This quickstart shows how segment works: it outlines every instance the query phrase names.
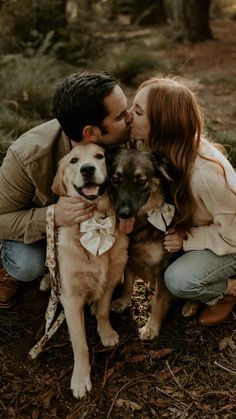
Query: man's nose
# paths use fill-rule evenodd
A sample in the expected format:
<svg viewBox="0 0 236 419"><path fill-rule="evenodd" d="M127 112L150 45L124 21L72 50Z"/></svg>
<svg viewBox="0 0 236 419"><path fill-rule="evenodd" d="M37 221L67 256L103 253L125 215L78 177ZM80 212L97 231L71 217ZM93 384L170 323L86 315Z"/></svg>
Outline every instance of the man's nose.
<svg viewBox="0 0 236 419"><path fill-rule="evenodd" d="M132 123L133 117L132 111L131 113L130 110L127 110L126 115L126 122L128 125Z"/></svg>

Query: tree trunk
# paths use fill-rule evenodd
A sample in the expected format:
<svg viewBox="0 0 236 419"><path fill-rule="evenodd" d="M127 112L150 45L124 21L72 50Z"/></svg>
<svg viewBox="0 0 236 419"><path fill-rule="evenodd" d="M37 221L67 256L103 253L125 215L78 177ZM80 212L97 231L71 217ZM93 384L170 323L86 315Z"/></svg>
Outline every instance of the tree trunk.
<svg viewBox="0 0 236 419"><path fill-rule="evenodd" d="M155 24L159 23L166 22L166 16L165 9L163 4L163 0L144 0L146 1L140 0L136 0L134 3L132 21L138 24L144 24L146 25L151 24Z"/></svg>
<svg viewBox="0 0 236 419"><path fill-rule="evenodd" d="M163 4L163 0L117 0L111 0L111 17L116 20L118 15L126 15L130 17L130 23L149 25L147 24L155 24L163 22L166 22L166 16L165 9Z"/></svg>
<svg viewBox="0 0 236 419"><path fill-rule="evenodd" d="M69 26L76 24L79 24L82 28L84 24L88 14L91 12L92 5L92 1L90 0L66 0L65 3L65 12L68 25Z"/></svg>
<svg viewBox="0 0 236 419"><path fill-rule="evenodd" d="M173 17L174 29L177 35L176 37L183 40L187 40L191 42L198 42L203 41L208 39L212 39L212 33L210 28L209 19L210 0L173 0Z"/></svg>

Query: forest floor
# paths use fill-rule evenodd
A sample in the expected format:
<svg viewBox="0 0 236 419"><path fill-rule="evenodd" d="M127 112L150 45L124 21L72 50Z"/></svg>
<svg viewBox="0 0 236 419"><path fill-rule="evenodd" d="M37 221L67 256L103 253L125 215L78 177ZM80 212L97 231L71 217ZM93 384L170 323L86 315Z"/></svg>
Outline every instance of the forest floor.
<svg viewBox="0 0 236 419"><path fill-rule="evenodd" d="M39 281L23 286L17 303L12 309L0 311L0 417L5 419L44 419L61 418L65 419L92 418L104 419L109 418L119 419L134 418L146 419L153 418L171 418L228 419L236 416L236 309L222 325L206 328L199 326L196 317L187 320L181 317L181 301L173 301L162 326L159 337L151 342L141 342L138 335L138 328L145 323L150 306L151 290L138 282L136 286L131 308L121 315L111 314L112 324L120 336L120 343L112 348L103 348L97 334L95 320L86 308L86 326L91 366L92 392L80 401L74 399L69 388L73 362L73 354L65 322L48 343L44 352L34 361L28 359L28 352L41 334L49 295L39 291ZM199 99L212 129L216 132L230 133L230 138L236 141L236 21L212 22L214 40L195 45L171 44L169 40L159 53L163 59L175 62L181 77L198 86Z"/></svg>

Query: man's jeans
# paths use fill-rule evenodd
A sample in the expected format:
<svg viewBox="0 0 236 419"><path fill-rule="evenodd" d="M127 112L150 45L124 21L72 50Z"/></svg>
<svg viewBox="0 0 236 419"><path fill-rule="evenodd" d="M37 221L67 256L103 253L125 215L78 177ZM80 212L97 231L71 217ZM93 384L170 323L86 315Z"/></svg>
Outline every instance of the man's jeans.
<svg viewBox="0 0 236 419"><path fill-rule="evenodd" d="M22 242L15 241L9 240L4 240L2 243L2 252L1 256L2 260L2 264L5 269L9 275L18 280L26 282L36 279L45 274L47 270L45 265L46 255L46 240L41 240L37 242L30 244L26 244Z"/></svg>
<svg viewBox="0 0 236 419"><path fill-rule="evenodd" d="M190 251L183 254L170 265L166 270L164 276L165 283L170 292L177 297L184 299L190 299L199 301L206 304L210 303L219 298L222 297L227 286L227 279L231 277L236 277L236 254L234 254L223 256L218 256L208 250L204 250L202 251Z"/></svg>

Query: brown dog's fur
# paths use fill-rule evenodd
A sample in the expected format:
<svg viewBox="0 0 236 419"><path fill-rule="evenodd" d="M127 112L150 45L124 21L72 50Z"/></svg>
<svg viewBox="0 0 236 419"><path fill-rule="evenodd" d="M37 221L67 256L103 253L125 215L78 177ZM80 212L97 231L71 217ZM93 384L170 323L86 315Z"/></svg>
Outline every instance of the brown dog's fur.
<svg viewBox="0 0 236 419"><path fill-rule="evenodd" d="M85 249L80 242L81 234L79 224L71 227L60 227L57 247L59 268L62 287L61 301L64 309L74 353L74 368L71 380L71 388L75 397L83 397L91 389L89 355L86 339L84 319L84 304L94 302L95 312L97 320L97 329L104 346L112 346L118 342L119 337L110 324L109 316L111 299L114 288L121 279L127 260L127 254L128 240L127 236L116 229L114 234L116 239L112 248L99 256L94 256ZM105 181L107 176L103 149L95 144L77 145L60 161L57 173L54 180L52 189L56 194L79 197L78 191L86 180L81 172L81 167L88 164L94 166L95 172L89 180L101 185ZM106 217L114 214L107 192L103 193L92 201L96 203L96 209L93 217Z"/></svg>
<svg viewBox="0 0 236 419"><path fill-rule="evenodd" d="M111 307L113 311L121 312L130 304L132 295L135 278L138 277L154 285L155 289L150 316L147 323L140 330L140 336L142 340L150 340L159 335L160 327L169 303L172 297L165 285L163 278L165 269L178 255L168 253L163 247L164 232L153 226L147 219L147 212L153 210L162 208L164 201L169 202L168 192L178 177L167 159L157 153L147 152L141 152L134 150L123 150L119 149L107 153L107 165L111 182L110 193L116 213L120 220L120 224L131 230L129 236L130 241L129 248L129 256L125 274L123 293L121 297L113 302ZM187 301L182 308L182 315L188 317L196 314L198 307L198 301Z"/></svg>
<svg viewBox="0 0 236 419"><path fill-rule="evenodd" d="M127 220L134 218L135 220L132 231L129 236L130 239L128 263L126 268L123 295L112 303L112 311L121 312L130 304L133 290L134 279L138 277L153 284L155 288L150 317L147 323L140 329L140 336L142 340L149 340L158 336L162 321L170 300L171 296L164 283L163 276L164 271L173 259L173 255L169 253L164 249L163 244L164 233L152 225L147 219L147 211L155 209L161 208L165 200L164 189L168 188L168 184L171 180L168 163L165 159L148 152L141 153L135 150L128 150L116 151L116 153L108 154L107 156L109 171L109 177L111 180L111 195L116 213L122 222L127 224Z"/></svg>

